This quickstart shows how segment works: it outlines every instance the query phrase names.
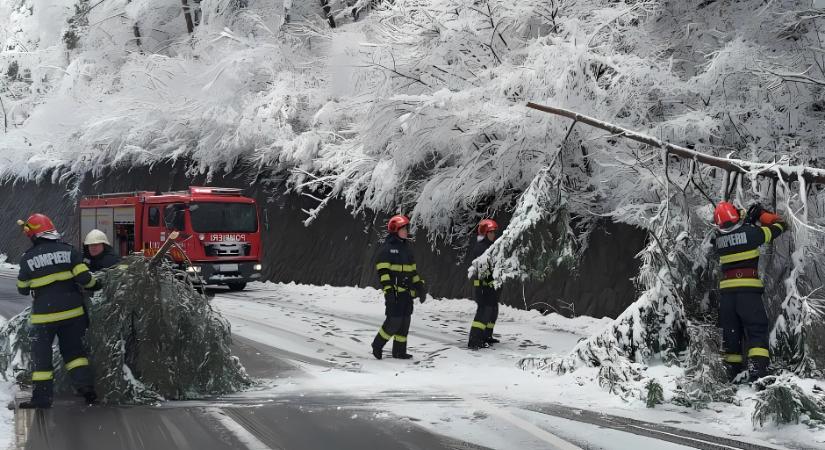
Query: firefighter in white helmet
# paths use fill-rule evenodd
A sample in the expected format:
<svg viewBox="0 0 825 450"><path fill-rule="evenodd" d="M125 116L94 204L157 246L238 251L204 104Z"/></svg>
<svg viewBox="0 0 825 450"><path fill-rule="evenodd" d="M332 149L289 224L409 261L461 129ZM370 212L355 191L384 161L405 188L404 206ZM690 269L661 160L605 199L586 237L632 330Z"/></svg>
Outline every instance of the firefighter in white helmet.
<svg viewBox="0 0 825 450"><path fill-rule="evenodd" d="M103 231L96 229L92 229L86 236L84 240L84 255L87 259L90 270L94 272L117 265L120 261L120 257L116 255L106 235Z"/></svg>

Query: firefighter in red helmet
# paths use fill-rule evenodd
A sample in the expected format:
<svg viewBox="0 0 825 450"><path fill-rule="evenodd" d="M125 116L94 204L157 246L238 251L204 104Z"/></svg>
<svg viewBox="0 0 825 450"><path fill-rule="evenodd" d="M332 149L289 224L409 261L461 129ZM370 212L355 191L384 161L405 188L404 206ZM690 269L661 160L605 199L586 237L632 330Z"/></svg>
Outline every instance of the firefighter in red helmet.
<svg viewBox="0 0 825 450"><path fill-rule="evenodd" d="M495 286L493 278L488 265L485 270L477 270L472 280L474 291L474 298L477 304L477 309L471 325L469 337L468 348L475 350L500 342L493 337L493 331L498 315L499 308L498 301L498 291ZM471 251L471 259L474 261L486 252L497 238L496 233L499 228L497 223L491 219L483 219L477 227L477 240Z"/></svg>
<svg viewBox="0 0 825 450"><path fill-rule="evenodd" d="M418 297L422 304L425 300L427 292L424 280L420 276L408 242L409 234L408 226L410 222L405 215L394 215L387 223L388 235L379 251L376 266L377 275L384 294L386 319L377 334L372 344L372 351L375 358L382 359L384 347L389 340L393 340L392 357L402 359L409 359L413 357L407 353L407 339L413 311L413 300Z"/></svg>
<svg viewBox="0 0 825 450"><path fill-rule="evenodd" d="M33 246L22 255L17 283L19 294L33 296L30 320L32 326L31 337L33 368L33 394L31 400L20 404L20 408L48 408L52 405L53 387L52 343L57 336L65 369L78 393L84 397L87 403L93 403L96 399L92 372L82 340L86 329L86 322L81 289L95 290L100 288L100 283L91 275L87 266L83 263L81 254L70 245L61 241L61 237L51 220L43 214L34 214L25 221L18 221L27 237L31 239Z"/></svg>
<svg viewBox="0 0 825 450"><path fill-rule="evenodd" d="M730 202L722 201L715 208L714 219L717 229L714 241L715 250L720 258L722 274L720 285L720 305L719 318L723 333L723 357L729 378L733 380L744 368L743 345L747 356L747 368L750 382L768 375L770 360L768 337L769 331L769 320L762 300L763 284L758 275L759 247L770 242L786 230L786 225L778 215L764 210L759 204L751 206L747 212L741 212Z"/></svg>

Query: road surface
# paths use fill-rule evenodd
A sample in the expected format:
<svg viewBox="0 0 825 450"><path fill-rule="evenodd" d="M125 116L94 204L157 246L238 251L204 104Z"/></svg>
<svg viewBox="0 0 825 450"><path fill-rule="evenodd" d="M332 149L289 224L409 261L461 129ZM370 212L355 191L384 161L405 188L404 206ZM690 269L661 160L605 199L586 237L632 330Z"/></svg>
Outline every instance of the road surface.
<svg viewBox="0 0 825 450"><path fill-rule="evenodd" d="M129 407L80 405L73 399L58 399L52 409L43 411L19 411L23 438L19 449L43 450L52 449L181 449L204 450L243 449L312 449L333 448L342 450L371 448L392 449L475 449L486 448L470 442L436 434L412 421L379 411L380 405L389 402L407 402L412 409L423 403L439 405L469 400L446 394L437 398L420 398L408 392L387 392L379 398L319 394L277 396L261 391L259 396L254 390L239 395L201 401L169 402L154 406ZM665 426L552 404L525 405L518 416L484 399L470 401L471 409L494 417L503 424L501 430L512 435L513 448L552 448L570 450L584 448L682 449L687 448L761 450L771 448ZM328 361L288 352L234 335L232 352L240 358L251 376L277 383L304 376L301 365L332 366ZM31 300L16 293L13 274L0 271L0 315L8 318L24 309ZM541 428L523 417L527 414L546 418L555 428ZM566 439L558 436L571 429L578 430ZM451 337L432 336L447 342ZM242 292L228 295L243 296Z"/></svg>
<svg viewBox="0 0 825 450"><path fill-rule="evenodd" d="M23 448L32 450L129 449L228 450L247 449L302 449L329 448L358 450L368 448L425 449L473 449L479 446L437 435L409 422L390 419L375 419L371 413L342 403L346 399L306 398L252 401L246 396L243 402L218 398L213 403L171 402L155 407L82 406L72 399L58 399L51 410L30 412L27 442ZM233 340L233 353L241 359L249 374L256 378L275 379L298 375L296 365L277 350L236 336ZM0 315L8 319L29 305L31 299L17 294L14 279L7 273L0 273Z"/></svg>

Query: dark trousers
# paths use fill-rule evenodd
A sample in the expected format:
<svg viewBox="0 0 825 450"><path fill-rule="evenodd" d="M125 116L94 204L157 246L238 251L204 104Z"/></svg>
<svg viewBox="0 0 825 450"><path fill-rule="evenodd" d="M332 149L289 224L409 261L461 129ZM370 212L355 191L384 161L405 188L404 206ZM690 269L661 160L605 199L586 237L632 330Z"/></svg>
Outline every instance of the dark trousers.
<svg viewBox="0 0 825 450"><path fill-rule="evenodd" d="M762 302L762 293L758 291L734 290L728 290L722 289L720 293L720 311L719 318L723 336L723 349L725 362L728 367L729 372L736 372L742 369L743 357L743 345L746 352L751 379L759 378L766 375L770 359L769 350L769 320L764 306Z"/></svg>
<svg viewBox="0 0 825 450"><path fill-rule="evenodd" d="M477 309L471 325L469 340L469 346L474 347L480 346L485 342L492 338L494 326L498 316L498 312L499 308L498 303L489 303L477 302Z"/></svg>
<svg viewBox="0 0 825 450"><path fill-rule="evenodd" d="M33 401L51 403L53 395L53 378L52 345L57 336L61 354L67 371L75 388L82 392L93 389L93 376L82 341L87 327L87 319L84 316L47 324L38 324L32 325L31 338L33 366Z"/></svg>
<svg viewBox="0 0 825 450"><path fill-rule="evenodd" d="M407 339L411 323L411 315L404 315L402 316L387 316L383 324L379 330L372 344L373 348L382 349L390 339L393 339L393 344L392 355L397 356L406 354L407 348Z"/></svg>

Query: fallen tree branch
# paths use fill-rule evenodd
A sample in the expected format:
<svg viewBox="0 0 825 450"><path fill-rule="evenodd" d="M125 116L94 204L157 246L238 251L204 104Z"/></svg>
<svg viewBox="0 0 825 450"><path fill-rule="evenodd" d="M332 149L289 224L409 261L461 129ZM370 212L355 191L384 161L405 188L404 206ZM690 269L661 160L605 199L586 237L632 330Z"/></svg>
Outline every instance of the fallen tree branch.
<svg viewBox="0 0 825 450"><path fill-rule="evenodd" d="M807 183L825 184L825 170L806 166L779 165L775 163L760 163L737 159L725 158L706 154L660 140L648 135L640 133L569 110L536 104L529 102L526 106L540 111L565 117L601 129L608 131L616 135L658 148L666 149L670 154L683 158L693 160L731 172L741 174L747 174L756 173L756 175L775 179L780 178L787 182L797 181L801 176Z"/></svg>

